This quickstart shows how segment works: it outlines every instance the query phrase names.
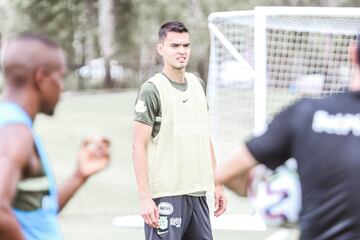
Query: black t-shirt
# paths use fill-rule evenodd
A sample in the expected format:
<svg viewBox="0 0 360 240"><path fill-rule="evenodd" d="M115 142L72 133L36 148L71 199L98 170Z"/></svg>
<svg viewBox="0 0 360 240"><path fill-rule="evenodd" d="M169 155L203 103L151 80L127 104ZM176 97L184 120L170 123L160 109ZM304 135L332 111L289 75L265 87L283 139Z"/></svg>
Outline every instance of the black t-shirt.
<svg viewBox="0 0 360 240"><path fill-rule="evenodd" d="M301 239L311 240L334 239L339 240L360 239L360 92L348 92L321 99L304 99L292 105L277 115L269 125L265 133L248 141L247 146L249 150L258 161L271 168L275 168L293 156L297 160L302 189L302 210L300 214Z"/></svg>

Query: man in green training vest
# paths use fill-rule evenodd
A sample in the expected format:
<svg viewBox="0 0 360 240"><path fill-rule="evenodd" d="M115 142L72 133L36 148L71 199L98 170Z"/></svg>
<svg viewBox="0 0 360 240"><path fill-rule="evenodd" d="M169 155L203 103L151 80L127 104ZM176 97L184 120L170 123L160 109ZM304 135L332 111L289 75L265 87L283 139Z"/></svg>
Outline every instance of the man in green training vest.
<svg viewBox="0 0 360 240"><path fill-rule="evenodd" d="M145 237L152 240L157 239L177 240L188 239L212 239L209 212L205 196L206 192L215 187L215 216L219 216L225 211L227 202L222 187L214 183L214 172L216 165L214 152L208 129L208 111L205 93L204 82L193 74L185 72L190 55L190 40L187 28L181 22L173 21L162 25L159 31L159 42L157 46L158 53L162 56L164 63L163 72L157 74L144 83L140 89L136 100L135 113L133 147L133 158L141 205L141 213L145 222Z"/></svg>

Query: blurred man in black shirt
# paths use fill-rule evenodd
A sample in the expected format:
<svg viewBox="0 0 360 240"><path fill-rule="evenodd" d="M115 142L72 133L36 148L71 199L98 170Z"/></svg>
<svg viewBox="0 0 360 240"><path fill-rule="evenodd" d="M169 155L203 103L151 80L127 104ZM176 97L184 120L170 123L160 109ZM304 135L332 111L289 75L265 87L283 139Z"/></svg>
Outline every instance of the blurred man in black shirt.
<svg viewBox="0 0 360 240"><path fill-rule="evenodd" d="M359 68L360 62L360 41L358 36L358 42L350 45L350 58L356 69L350 85L351 92L339 94L322 99L304 99L297 102L278 114L269 125L266 131L262 135L251 139L228 161L217 171L217 181L224 183L237 192L242 191L248 170L261 163L273 169L281 165L288 159L293 157L297 160L300 179L302 187L302 208L300 216L301 240L314 240L335 239L339 240L360 239L360 72Z"/></svg>

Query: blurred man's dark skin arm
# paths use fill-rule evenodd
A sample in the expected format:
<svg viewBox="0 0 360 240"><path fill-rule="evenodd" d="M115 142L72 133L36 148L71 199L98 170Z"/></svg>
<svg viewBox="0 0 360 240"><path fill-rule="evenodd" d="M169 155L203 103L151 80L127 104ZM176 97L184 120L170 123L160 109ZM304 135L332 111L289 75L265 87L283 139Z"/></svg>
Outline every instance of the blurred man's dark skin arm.
<svg viewBox="0 0 360 240"><path fill-rule="evenodd" d="M75 194L87 180L87 178L83 177L75 172L73 175L72 175L60 185L59 184L58 191L58 195L59 211L61 211Z"/></svg>
<svg viewBox="0 0 360 240"><path fill-rule="evenodd" d="M69 201L82 186L86 181L90 177L106 168L108 166L110 159L109 146L110 148L110 141L106 137L102 136L97 136L93 138L91 137L84 139L78 152L77 159L77 167L73 174L64 182L60 185L58 189L59 198L59 210L61 211Z"/></svg>
<svg viewBox="0 0 360 240"><path fill-rule="evenodd" d="M26 127L22 125L16 125L14 124L0 129L0 240L24 240L24 236L22 234L20 226L15 217L12 210L11 204L16 192L16 187L17 183L23 176L24 169L28 166L33 153L33 140L31 131Z"/></svg>

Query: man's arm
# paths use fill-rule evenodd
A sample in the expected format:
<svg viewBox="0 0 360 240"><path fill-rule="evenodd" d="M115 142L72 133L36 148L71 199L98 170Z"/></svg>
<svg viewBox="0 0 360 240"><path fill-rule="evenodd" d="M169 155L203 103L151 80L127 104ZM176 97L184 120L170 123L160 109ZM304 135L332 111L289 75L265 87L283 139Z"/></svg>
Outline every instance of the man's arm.
<svg viewBox="0 0 360 240"><path fill-rule="evenodd" d="M231 158L227 161L217 170L216 177L216 181L223 184L236 193L242 196L246 196L246 186L250 170L258 164L258 161L254 158L245 145L244 145L239 148Z"/></svg>
<svg viewBox="0 0 360 240"><path fill-rule="evenodd" d="M282 111L276 116L274 118L268 126L266 131L262 135L253 138L244 145L240 147L229 161L225 162L218 172L216 178L218 182L223 183L229 188L242 196L246 194L246 183L251 169L259 163L263 164L270 168L274 169L284 163L288 159L292 157L291 148L293 142L292 137L296 128L297 116L303 116L311 112L312 107L308 105L309 101L301 100Z"/></svg>
<svg viewBox="0 0 360 240"><path fill-rule="evenodd" d="M23 240L24 238L21 231L20 226L13 213L11 205L16 192L16 184L22 178L22 173L32 156L33 148L33 140L31 132L28 128L22 125L10 125L0 130L0 199L0 239L5 240Z"/></svg>
<svg viewBox="0 0 360 240"><path fill-rule="evenodd" d="M59 211L61 211L70 200L85 182L88 179L81 175L76 171L73 175L66 180L60 185L59 184L58 193Z"/></svg>
<svg viewBox="0 0 360 240"><path fill-rule="evenodd" d="M159 217L159 213L156 205L152 198L149 187L148 176L148 167L147 150L147 146L150 140L152 131L152 127L146 124L134 120L133 152L133 159L136 177L141 207L141 214L144 219L145 223L154 228L159 227L158 221Z"/></svg>
<svg viewBox="0 0 360 240"><path fill-rule="evenodd" d="M92 137L89 137L83 140L77 156L78 166L76 170L70 178L60 185L59 190L59 210L62 210L68 202L86 181L89 177L102 170L107 166L110 160L109 148L110 146L110 141L106 138L102 136L96 136Z"/></svg>
<svg viewBox="0 0 360 240"><path fill-rule="evenodd" d="M227 204L227 199L224 193L222 184L216 181L215 182L215 193L214 191L215 199L215 211L214 215L217 217L221 215L225 212ZM211 156L213 169L215 174L216 174L216 171L217 167L215 153L212 141L210 138L210 142Z"/></svg>

